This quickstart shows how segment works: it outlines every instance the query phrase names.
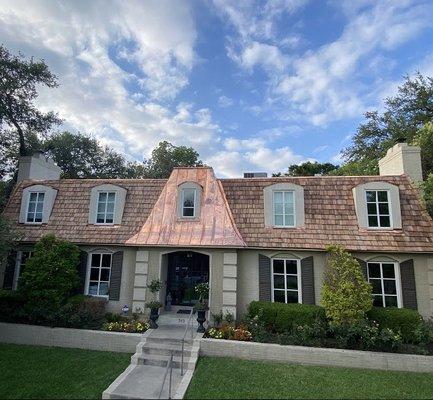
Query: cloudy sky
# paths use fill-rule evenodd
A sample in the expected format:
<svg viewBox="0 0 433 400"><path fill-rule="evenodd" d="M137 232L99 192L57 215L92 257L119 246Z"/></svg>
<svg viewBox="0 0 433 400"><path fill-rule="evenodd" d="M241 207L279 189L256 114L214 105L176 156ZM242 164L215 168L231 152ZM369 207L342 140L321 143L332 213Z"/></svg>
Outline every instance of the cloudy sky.
<svg viewBox="0 0 433 400"><path fill-rule="evenodd" d="M394 93L404 74L418 71L433 75L433 1L385 0L273 0L269 2L218 0L184 1L116 0L0 0L0 42L11 50L44 59L59 78L60 88L40 92L39 106L45 109L58 111L66 128L89 133L133 159L142 160L162 140L194 147L206 163L213 166L219 176L238 176L244 171L285 171L289 164L310 160L338 162L340 150L348 144L365 110L381 107L381 99Z"/></svg>

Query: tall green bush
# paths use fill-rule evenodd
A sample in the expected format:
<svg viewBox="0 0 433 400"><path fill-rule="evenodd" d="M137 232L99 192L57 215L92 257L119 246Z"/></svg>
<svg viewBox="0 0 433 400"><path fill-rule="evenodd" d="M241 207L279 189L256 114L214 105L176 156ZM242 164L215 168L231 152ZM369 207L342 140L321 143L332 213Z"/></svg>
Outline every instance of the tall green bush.
<svg viewBox="0 0 433 400"><path fill-rule="evenodd" d="M356 323L365 317L365 313L372 308L371 285L364 278L360 265L353 256L342 247L337 245L329 245L325 250L329 253L324 274L324 283L322 293L322 304L325 309L326 315L333 323L339 325Z"/></svg>
<svg viewBox="0 0 433 400"><path fill-rule="evenodd" d="M79 251L78 247L66 241L58 240L54 235L50 234L43 237L35 246L33 256L27 260L25 269L20 280L20 289L26 300L26 308L29 313L33 312L41 316L45 314L55 313L67 300L70 296L73 290L78 287L79 283L77 268L79 261Z"/></svg>

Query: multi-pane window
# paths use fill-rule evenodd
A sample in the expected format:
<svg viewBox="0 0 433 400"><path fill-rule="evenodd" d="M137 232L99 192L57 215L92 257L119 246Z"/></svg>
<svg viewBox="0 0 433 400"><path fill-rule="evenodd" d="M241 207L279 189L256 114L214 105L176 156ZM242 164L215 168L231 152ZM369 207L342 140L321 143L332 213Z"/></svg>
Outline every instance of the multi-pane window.
<svg viewBox="0 0 433 400"><path fill-rule="evenodd" d="M27 217L26 219L27 223L41 223L43 218L43 207L45 194L42 192L31 192L29 196L29 200L27 212Z"/></svg>
<svg viewBox="0 0 433 400"><path fill-rule="evenodd" d="M387 190L367 190L366 193L367 210L368 222L368 226L375 228L387 227L391 227L390 208Z"/></svg>
<svg viewBox="0 0 433 400"><path fill-rule="evenodd" d="M98 198L97 217L96 222L102 224L112 224L114 220L115 196L115 192L100 192Z"/></svg>
<svg viewBox="0 0 433 400"><path fill-rule="evenodd" d="M195 217L196 196L197 190L194 188L186 188L182 189L182 203L181 201L182 209L182 217Z"/></svg>
<svg viewBox="0 0 433 400"><path fill-rule="evenodd" d="M298 260L282 259L272 259L272 298L274 302L291 303L297 303L301 302L301 299L299 285L300 285L299 278L299 264Z"/></svg>
<svg viewBox="0 0 433 400"><path fill-rule="evenodd" d="M93 253L91 255L90 272L89 277L88 294L94 296L108 296L111 269L112 259L112 254L106 253Z"/></svg>
<svg viewBox="0 0 433 400"><path fill-rule="evenodd" d="M294 227L295 225L294 197L294 191L276 191L273 193L274 213L274 225L280 227Z"/></svg>
<svg viewBox="0 0 433 400"><path fill-rule="evenodd" d="M399 307L398 288L396 268L396 264L388 262L371 262L367 264L368 268L368 279L372 286L373 302L373 306L384 307Z"/></svg>
<svg viewBox="0 0 433 400"><path fill-rule="evenodd" d="M19 281L21 277L23 272L24 272L26 263L29 258L32 257L33 253L32 251L21 251L21 252L17 254L20 254L19 262L18 266L18 270L16 271L16 275L14 283L13 289L17 289L19 285Z"/></svg>

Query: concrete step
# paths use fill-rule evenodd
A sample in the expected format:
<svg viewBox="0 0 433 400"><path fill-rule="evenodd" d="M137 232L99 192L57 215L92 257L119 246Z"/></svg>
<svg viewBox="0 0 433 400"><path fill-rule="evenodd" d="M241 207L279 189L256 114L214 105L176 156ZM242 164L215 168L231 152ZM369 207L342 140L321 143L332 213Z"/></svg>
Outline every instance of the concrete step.
<svg viewBox="0 0 433 400"><path fill-rule="evenodd" d="M148 345L151 347L156 347L162 345L175 346L180 348L182 344L182 340L177 338L160 337L156 337L148 336L146 340L146 345ZM192 341L190 335L187 335L185 339L185 345L191 345Z"/></svg>
<svg viewBox="0 0 433 400"><path fill-rule="evenodd" d="M175 356L180 356L182 352L182 349L180 345L154 344L146 344L142 349L142 355L149 354L156 354L160 355L169 356L172 354ZM184 356L190 356L192 347L190 346L184 346Z"/></svg>
<svg viewBox="0 0 433 400"><path fill-rule="evenodd" d="M136 359L137 361L137 365L145 365L156 366L165 368L167 365L169 360L169 356L154 354L146 354L140 356ZM174 356L173 359L173 368L177 368L177 369L181 367L181 356ZM187 368L189 357L184 356L184 368Z"/></svg>
<svg viewBox="0 0 433 400"><path fill-rule="evenodd" d="M189 315L185 314L161 314L158 319L157 323L163 325L175 325L186 326L186 325L188 321ZM197 325L197 321L195 319L193 314L192 319L193 319L190 323L195 326Z"/></svg>

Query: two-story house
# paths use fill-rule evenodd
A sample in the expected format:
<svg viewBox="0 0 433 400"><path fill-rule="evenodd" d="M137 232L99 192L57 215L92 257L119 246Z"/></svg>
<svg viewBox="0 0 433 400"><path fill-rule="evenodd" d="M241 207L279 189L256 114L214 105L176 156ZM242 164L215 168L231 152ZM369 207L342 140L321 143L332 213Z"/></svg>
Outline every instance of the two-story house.
<svg viewBox="0 0 433 400"><path fill-rule="evenodd" d="M22 158L19 168L19 179L4 213L11 219L22 236L18 251L0 275L0 284L7 288L16 288L27 259L31 257L33 244L48 232L79 245L82 255L79 269L82 293L107 298L109 311L119 312L125 303L135 311L144 310L146 301L152 299L146 286L152 279L161 279L165 284L159 298L164 304L169 294L174 310L186 308L196 301L195 284L204 281L210 284L209 304L211 312L228 311L241 316L252 299L294 303L320 304L323 275L326 259L325 245L333 243L341 245L352 252L360 262L366 277L372 283L375 306L416 308L425 317L433 315L433 223L420 200L418 184L422 179L419 148L397 143L380 162L380 176L335 176L217 179L211 167L175 168L168 179L60 179L60 169L41 155Z"/></svg>

